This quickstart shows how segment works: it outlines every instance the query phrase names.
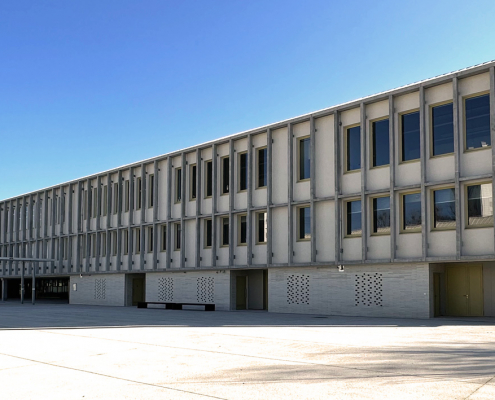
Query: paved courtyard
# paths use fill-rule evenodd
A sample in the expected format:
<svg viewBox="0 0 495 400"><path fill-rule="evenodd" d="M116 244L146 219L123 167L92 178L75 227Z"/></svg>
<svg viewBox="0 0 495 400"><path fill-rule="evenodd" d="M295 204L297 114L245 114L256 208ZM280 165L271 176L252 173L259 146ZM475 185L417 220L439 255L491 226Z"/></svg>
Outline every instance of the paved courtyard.
<svg viewBox="0 0 495 400"><path fill-rule="evenodd" d="M56 304L24 304L0 302L0 399L7 399L209 399L486 399L495 400L495 319L446 319L421 320L362 318L275 314L263 312L213 312L79 306Z"/></svg>

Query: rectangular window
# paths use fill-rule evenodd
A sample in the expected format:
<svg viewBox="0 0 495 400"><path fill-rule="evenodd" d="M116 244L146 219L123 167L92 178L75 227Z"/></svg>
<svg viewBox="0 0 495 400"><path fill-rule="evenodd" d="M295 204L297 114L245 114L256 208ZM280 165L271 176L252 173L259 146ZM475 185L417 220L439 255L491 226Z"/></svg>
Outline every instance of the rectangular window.
<svg viewBox="0 0 495 400"><path fill-rule="evenodd" d="M226 194L229 193L229 181L230 177L229 168L229 157L223 157L221 160L221 166L222 186L222 194Z"/></svg>
<svg viewBox="0 0 495 400"><path fill-rule="evenodd" d="M205 162L205 197L211 197L212 195L212 190L213 170L213 165L211 160Z"/></svg>
<svg viewBox="0 0 495 400"><path fill-rule="evenodd" d="M116 231L112 231L111 236L112 234L112 255L115 256L117 255L117 233Z"/></svg>
<svg viewBox="0 0 495 400"><path fill-rule="evenodd" d="M227 217L222 217L221 220L221 242L222 246L228 246L229 244L229 218Z"/></svg>
<svg viewBox="0 0 495 400"><path fill-rule="evenodd" d="M106 184L103 188L103 197L102 212L103 216L105 216L107 215L108 197L108 187Z"/></svg>
<svg viewBox="0 0 495 400"><path fill-rule="evenodd" d="M204 248L208 248L212 247L212 220L210 219L205 219L204 222Z"/></svg>
<svg viewBox="0 0 495 400"><path fill-rule="evenodd" d="M80 251L82 259L85 259L87 255L86 240L86 235L82 235L81 237L80 246Z"/></svg>
<svg viewBox="0 0 495 400"><path fill-rule="evenodd" d="M98 210L97 211L98 206L98 202L97 198L98 192L97 188L94 188L93 191L93 199L92 204L93 212L92 214L93 218L96 218Z"/></svg>
<svg viewBox="0 0 495 400"><path fill-rule="evenodd" d="M310 177L311 160L310 159L310 137L304 138L299 140L299 180L309 179Z"/></svg>
<svg viewBox="0 0 495 400"><path fill-rule="evenodd" d="M467 209L467 216L468 218L467 223L469 227L474 227L493 226L493 211L492 188L492 183L485 183L483 184L473 185L467 187L467 202L468 200Z"/></svg>
<svg viewBox="0 0 495 400"><path fill-rule="evenodd" d="M454 152L454 143L453 120L453 103L443 104L432 108L431 111L432 143L432 155L435 156L452 153Z"/></svg>
<svg viewBox="0 0 495 400"><path fill-rule="evenodd" d="M265 212L260 212L258 213L257 214L257 244L263 244L267 242L267 213Z"/></svg>
<svg viewBox="0 0 495 400"><path fill-rule="evenodd" d="M238 168L239 172L239 176L238 180L239 184L239 191L243 191L247 190L248 182L248 154L246 152L238 154L239 160Z"/></svg>
<svg viewBox="0 0 495 400"><path fill-rule="evenodd" d="M362 232L361 209L361 200L357 200L355 201L350 201L346 203L346 212L347 216L346 221L346 236L361 236Z"/></svg>
<svg viewBox="0 0 495 400"><path fill-rule="evenodd" d="M174 224L175 234L175 250L180 250L181 248L181 225L180 223L176 223Z"/></svg>
<svg viewBox="0 0 495 400"><path fill-rule="evenodd" d="M93 258L96 257L96 251L97 247L96 234L91 234L93 235L90 235L91 242L90 243L91 251L91 255Z"/></svg>
<svg viewBox="0 0 495 400"><path fill-rule="evenodd" d="M175 171L175 195L176 193L175 201L176 203L181 202L182 196L182 169L180 168L176 168Z"/></svg>
<svg viewBox="0 0 495 400"><path fill-rule="evenodd" d="M350 171L359 170L361 167L361 135L360 126L355 126L346 129L346 171Z"/></svg>
<svg viewBox="0 0 495 400"><path fill-rule="evenodd" d="M401 153L402 161L408 161L418 159L420 158L420 122L419 111L401 115L401 142L402 146Z"/></svg>
<svg viewBox="0 0 495 400"><path fill-rule="evenodd" d="M107 238L106 233L102 232L101 235L100 239L101 243L101 255L102 257L106 257L106 250L107 246L106 239Z"/></svg>
<svg viewBox="0 0 495 400"><path fill-rule="evenodd" d="M421 231L422 218L421 215L421 193L412 193L410 194L406 194L402 196L402 214L402 230L407 232L412 231Z"/></svg>
<svg viewBox="0 0 495 400"><path fill-rule="evenodd" d="M154 244L154 232L153 227L149 226L147 230L147 237L148 249L148 253L153 252Z"/></svg>
<svg viewBox="0 0 495 400"><path fill-rule="evenodd" d="M129 250L129 234L128 229L124 229L126 230L123 230L123 245L124 255L127 255Z"/></svg>
<svg viewBox="0 0 495 400"><path fill-rule="evenodd" d="M311 237L311 218L310 207L309 206L303 207L298 208L298 240L309 240Z"/></svg>
<svg viewBox="0 0 495 400"><path fill-rule="evenodd" d="M140 177L139 176L136 180L136 209L141 209L142 205L142 182Z"/></svg>
<svg viewBox="0 0 495 400"><path fill-rule="evenodd" d="M245 215L238 215L238 245L246 245L247 243L247 216Z"/></svg>
<svg viewBox="0 0 495 400"><path fill-rule="evenodd" d="M257 187L259 188L268 186L267 185L267 148L261 148L263 149L258 149L257 156L258 157L257 162Z"/></svg>
<svg viewBox="0 0 495 400"><path fill-rule="evenodd" d="M465 122L466 144L466 149L470 150L471 149L486 147L491 145L490 128L490 105L489 94L473 97L465 99Z"/></svg>
<svg viewBox="0 0 495 400"><path fill-rule="evenodd" d="M375 167L387 165L390 163L389 158L389 119L383 119L381 120L372 122L372 145L373 149L372 158L372 166Z"/></svg>
<svg viewBox="0 0 495 400"><path fill-rule="evenodd" d="M456 223L455 200L455 188L449 188L434 191L433 190L434 211L433 215L434 219L433 227L436 229L455 229Z"/></svg>
<svg viewBox="0 0 495 400"><path fill-rule="evenodd" d="M141 230L140 228L136 228L134 231L135 250L135 254L140 254L141 246L141 239L140 241Z"/></svg>
<svg viewBox="0 0 495 400"><path fill-rule="evenodd" d="M373 208L373 234L390 234L390 196L384 197L372 198Z"/></svg>
<svg viewBox="0 0 495 400"><path fill-rule="evenodd" d="M125 209L124 207L125 212L128 212L130 208L130 182L131 181L127 180L125 182Z"/></svg>
<svg viewBox="0 0 495 400"><path fill-rule="evenodd" d="M151 208L154 206L154 176L155 175L151 174L148 179L149 183L148 190L148 207Z"/></svg>
<svg viewBox="0 0 495 400"><path fill-rule="evenodd" d="M160 251L166 251L167 247L167 225L165 224L163 225L161 225L161 244Z"/></svg>
<svg viewBox="0 0 495 400"><path fill-rule="evenodd" d="M118 183L114 183L113 187L114 187L112 195L113 195L113 214L116 214L118 210L119 198L119 188Z"/></svg>
<svg viewBox="0 0 495 400"><path fill-rule="evenodd" d="M191 200L195 200L197 196L197 169L196 165L191 165L190 168L190 198Z"/></svg>

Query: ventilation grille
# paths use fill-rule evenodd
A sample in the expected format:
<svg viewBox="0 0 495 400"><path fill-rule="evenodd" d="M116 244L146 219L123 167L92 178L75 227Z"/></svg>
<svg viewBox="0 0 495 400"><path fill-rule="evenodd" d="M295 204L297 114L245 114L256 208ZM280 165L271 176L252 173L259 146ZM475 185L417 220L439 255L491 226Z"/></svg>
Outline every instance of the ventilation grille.
<svg viewBox="0 0 495 400"><path fill-rule="evenodd" d="M97 300L105 300L106 298L106 279L95 279L95 286L94 299Z"/></svg>
<svg viewBox="0 0 495 400"><path fill-rule="evenodd" d="M169 277L167 278L159 278L158 281L158 301L173 301L173 278Z"/></svg>
<svg viewBox="0 0 495 400"><path fill-rule="evenodd" d="M309 304L309 297L310 293L309 290L309 275L289 275L287 278L287 300L288 304Z"/></svg>
<svg viewBox="0 0 495 400"><path fill-rule="evenodd" d="M383 307L383 300L382 287L383 277L381 273L367 274L369 273L362 273L364 274L355 275L355 306L378 306Z"/></svg>
<svg viewBox="0 0 495 400"><path fill-rule="evenodd" d="M197 279L197 301L205 303L206 302L214 302L214 277L202 277Z"/></svg>

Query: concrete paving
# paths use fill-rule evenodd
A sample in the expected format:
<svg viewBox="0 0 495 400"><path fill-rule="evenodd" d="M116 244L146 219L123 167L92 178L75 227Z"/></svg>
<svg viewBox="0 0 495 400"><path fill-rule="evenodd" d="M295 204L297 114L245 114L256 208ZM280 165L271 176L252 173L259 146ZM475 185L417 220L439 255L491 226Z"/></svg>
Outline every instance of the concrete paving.
<svg viewBox="0 0 495 400"><path fill-rule="evenodd" d="M52 304L21 305L13 302L0 303L0 399L148 399L153 398L176 399L345 399L495 399L495 320L491 318L412 320L276 314L263 312L215 312L83 306Z"/></svg>

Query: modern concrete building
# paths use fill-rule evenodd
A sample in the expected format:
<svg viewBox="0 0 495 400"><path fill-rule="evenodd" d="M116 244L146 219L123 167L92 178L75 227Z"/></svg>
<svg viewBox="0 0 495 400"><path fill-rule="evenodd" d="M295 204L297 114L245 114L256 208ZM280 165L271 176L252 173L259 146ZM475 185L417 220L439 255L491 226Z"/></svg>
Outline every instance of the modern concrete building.
<svg viewBox="0 0 495 400"><path fill-rule="evenodd" d="M493 61L263 127L9 199L0 202L0 243L2 256L53 258L57 262L25 263L25 275L37 274L37 297L60 293L74 304L131 305L139 301L213 302L219 310L260 309L276 312L428 318L441 315L470 316L495 316L495 236L493 224L493 185L495 162L495 63ZM2 298L19 296L20 262L1 261Z"/></svg>

